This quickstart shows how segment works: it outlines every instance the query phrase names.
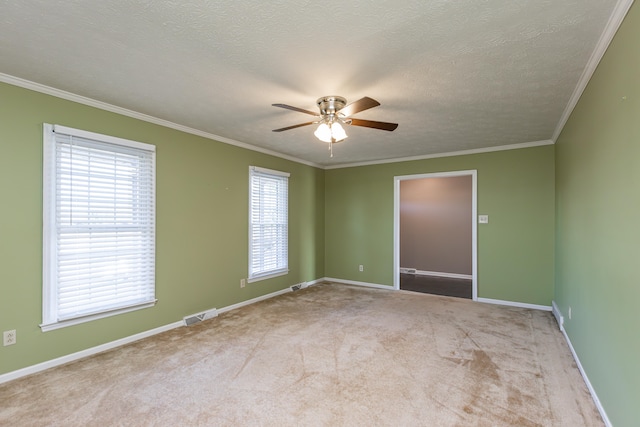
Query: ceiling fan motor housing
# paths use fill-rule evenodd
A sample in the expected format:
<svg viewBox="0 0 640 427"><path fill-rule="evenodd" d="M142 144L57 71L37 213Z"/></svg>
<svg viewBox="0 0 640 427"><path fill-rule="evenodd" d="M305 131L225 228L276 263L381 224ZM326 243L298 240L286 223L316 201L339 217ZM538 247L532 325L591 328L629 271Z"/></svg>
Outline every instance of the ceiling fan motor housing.
<svg viewBox="0 0 640 427"><path fill-rule="evenodd" d="M320 110L321 116L326 117L332 118L336 116L336 113L346 105L346 99L342 97L336 96L326 96L318 99L317 104Z"/></svg>

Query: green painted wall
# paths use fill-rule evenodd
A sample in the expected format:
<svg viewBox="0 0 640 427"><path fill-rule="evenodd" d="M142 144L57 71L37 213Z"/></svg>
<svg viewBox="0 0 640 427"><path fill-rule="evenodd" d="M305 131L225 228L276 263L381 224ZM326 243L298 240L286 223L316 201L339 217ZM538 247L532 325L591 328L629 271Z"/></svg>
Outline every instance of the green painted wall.
<svg viewBox="0 0 640 427"><path fill-rule="evenodd" d="M326 275L330 277L393 286L393 238L394 176L462 170L478 170L478 213L490 215L490 223L478 225L478 297L551 306L554 289L554 146L550 146L406 162L328 170L325 177L326 195ZM364 265L364 272L357 271L360 264Z"/></svg>
<svg viewBox="0 0 640 427"><path fill-rule="evenodd" d="M18 344L0 348L0 374L8 372L181 320L183 316L214 307L220 308L285 288L296 283L324 277L324 171L278 158L251 151L5 84L0 84L0 201L0 331L16 329ZM157 235L156 282L158 303L155 307L45 333L40 332L42 279L42 122L58 124L153 144L157 146ZM250 284L243 289L239 287L239 280L247 276L248 224L248 165L255 165L290 172L289 275Z"/></svg>
<svg viewBox="0 0 640 427"><path fill-rule="evenodd" d="M595 390L613 425L620 426L638 425L638 403L640 399L640 339L638 333L640 322L637 305L640 300L640 288L637 268L640 240L640 68L640 8L637 4L632 7L563 130L556 146L556 196L557 216L556 301L564 316L566 331ZM572 319L568 319L569 306L572 311Z"/></svg>

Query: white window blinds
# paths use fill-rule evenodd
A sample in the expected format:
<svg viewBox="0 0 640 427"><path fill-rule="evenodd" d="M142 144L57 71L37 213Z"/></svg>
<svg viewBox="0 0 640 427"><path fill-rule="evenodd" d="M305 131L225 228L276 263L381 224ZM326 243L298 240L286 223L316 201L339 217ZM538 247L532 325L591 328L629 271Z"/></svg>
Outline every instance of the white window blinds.
<svg viewBox="0 0 640 427"><path fill-rule="evenodd" d="M44 206L44 292L43 327L80 318L87 320L104 313L113 314L155 303L155 146L57 126L45 125Z"/></svg>
<svg viewBox="0 0 640 427"><path fill-rule="evenodd" d="M251 166L250 171L250 181L249 244L249 282L288 273L288 173L265 169Z"/></svg>

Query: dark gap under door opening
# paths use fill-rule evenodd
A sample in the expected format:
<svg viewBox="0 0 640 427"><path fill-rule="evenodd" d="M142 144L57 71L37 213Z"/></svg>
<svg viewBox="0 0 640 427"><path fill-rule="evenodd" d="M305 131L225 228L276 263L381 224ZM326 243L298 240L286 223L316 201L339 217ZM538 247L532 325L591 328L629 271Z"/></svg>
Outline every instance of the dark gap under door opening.
<svg viewBox="0 0 640 427"><path fill-rule="evenodd" d="M467 279L449 278L433 276L410 274L400 273L400 289L405 290L424 293L470 299L472 299L472 279Z"/></svg>

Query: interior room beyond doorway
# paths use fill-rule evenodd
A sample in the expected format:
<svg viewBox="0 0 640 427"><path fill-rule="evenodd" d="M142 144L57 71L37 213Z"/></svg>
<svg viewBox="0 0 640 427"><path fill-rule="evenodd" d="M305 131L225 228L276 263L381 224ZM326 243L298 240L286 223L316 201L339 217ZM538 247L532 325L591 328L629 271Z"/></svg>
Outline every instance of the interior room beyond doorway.
<svg viewBox="0 0 640 427"><path fill-rule="evenodd" d="M398 257L398 289L448 296L474 299L475 220L475 177L473 173L465 172L453 173L425 175L399 180L397 189L399 202L397 232L399 252Z"/></svg>

